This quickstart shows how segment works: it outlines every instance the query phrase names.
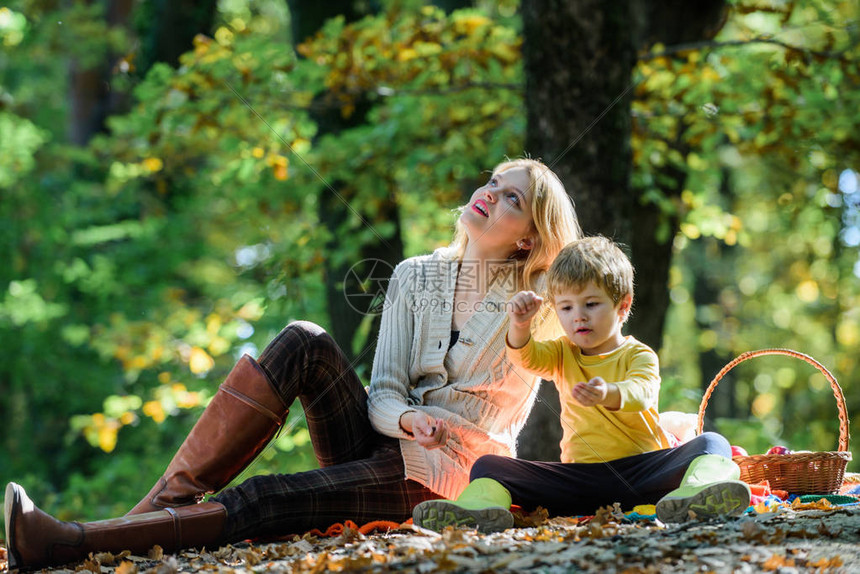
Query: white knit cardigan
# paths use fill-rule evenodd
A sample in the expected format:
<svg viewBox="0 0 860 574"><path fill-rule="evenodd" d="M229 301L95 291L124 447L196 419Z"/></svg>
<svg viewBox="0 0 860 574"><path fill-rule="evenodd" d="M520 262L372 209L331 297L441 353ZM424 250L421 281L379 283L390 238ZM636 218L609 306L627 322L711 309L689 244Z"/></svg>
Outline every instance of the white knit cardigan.
<svg viewBox="0 0 860 574"><path fill-rule="evenodd" d="M535 376L513 366L505 357L505 340L508 324L505 303L522 287L512 264L502 264L480 307L462 327L456 344L449 350L453 312L453 303L459 265L448 248L442 248L432 254L408 259L396 266L387 291L369 389L369 415L373 427L382 434L400 439L406 477L415 480L446 498L455 498L468 483L470 469L475 460L484 454L515 455L515 441L533 405L539 380ZM449 435L445 447L430 450L423 448L399 424L401 414L418 410L447 421ZM546 303L532 323L539 339L558 336L561 332L553 311Z"/></svg>

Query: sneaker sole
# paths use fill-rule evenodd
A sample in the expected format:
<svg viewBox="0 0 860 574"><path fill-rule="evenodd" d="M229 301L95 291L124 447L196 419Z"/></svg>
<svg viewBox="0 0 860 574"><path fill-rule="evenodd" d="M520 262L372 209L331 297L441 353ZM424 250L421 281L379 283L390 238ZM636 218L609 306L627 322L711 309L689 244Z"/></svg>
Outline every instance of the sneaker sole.
<svg viewBox="0 0 860 574"><path fill-rule="evenodd" d="M656 508L657 517L664 523L677 522L683 522L691 519L690 511L694 512L697 520L730 516L738 516L746 510L750 502L750 493L749 488L745 483L738 481L717 483L704 487L698 492L688 497L674 497L666 496L657 503Z"/></svg>
<svg viewBox="0 0 860 574"><path fill-rule="evenodd" d="M512 515L508 510L501 507L494 507L472 510L466 509L444 500L424 501L413 509L413 521L415 525L438 532L449 526L477 528L480 532L487 533L500 531L513 527L514 520Z"/></svg>

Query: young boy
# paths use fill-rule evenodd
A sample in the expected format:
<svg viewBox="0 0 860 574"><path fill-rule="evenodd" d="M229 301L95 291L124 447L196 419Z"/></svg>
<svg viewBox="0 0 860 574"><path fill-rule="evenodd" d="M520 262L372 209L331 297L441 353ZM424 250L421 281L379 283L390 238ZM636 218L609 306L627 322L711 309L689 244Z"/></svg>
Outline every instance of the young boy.
<svg viewBox="0 0 860 574"><path fill-rule="evenodd" d="M730 458L728 442L710 432L672 450L668 436L660 426L657 405L660 383L658 359L654 351L631 336L623 336L622 328L630 313L633 297L633 269L628 259L615 243L603 237L588 237L569 244L560 253L547 273L548 291L566 336L552 341L536 342L531 337L531 321L543 300L530 290L517 293L508 304L507 358L514 364L556 383L561 399L561 463L542 463L498 457L481 457L472 468L472 481L456 501L435 500L419 504L412 512L415 524L437 530L449 525L471 525L485 531L504 529L514 524L509 509L513 493L517 503L526 506L542 505L555 514L591 514L601 505L619 501L630 506L662 500L658 504L658 516L665 521L684 520L692 509L699 517L741 513L749 503L749 487L737 480L739 471ZM680 483L685 486L670 494Z"/></svg>

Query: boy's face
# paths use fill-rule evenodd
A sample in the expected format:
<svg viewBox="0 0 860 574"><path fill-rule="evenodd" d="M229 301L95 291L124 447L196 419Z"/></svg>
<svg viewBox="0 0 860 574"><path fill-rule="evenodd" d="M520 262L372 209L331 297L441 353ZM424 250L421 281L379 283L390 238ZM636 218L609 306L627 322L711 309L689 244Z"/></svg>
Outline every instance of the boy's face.
<svg viewBox="0 0 860 574"><path fill-rule="evenodd" d="M557 294L554 298L555 309L562 326L569 339L580 348L583 355L595 355L609 352L619 347L623 341L621 330L629 309L632 298L629 294L616 306L607 293L593 282L589 282L579 291L567 291Z"/></svg>

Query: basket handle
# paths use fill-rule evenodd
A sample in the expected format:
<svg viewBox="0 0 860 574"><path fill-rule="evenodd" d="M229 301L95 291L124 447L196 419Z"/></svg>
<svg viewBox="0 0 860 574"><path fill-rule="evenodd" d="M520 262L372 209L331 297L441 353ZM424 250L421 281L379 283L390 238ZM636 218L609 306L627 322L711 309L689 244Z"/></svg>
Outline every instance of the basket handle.
<svg viewBox="0 0 860 574"><path fill-rule="evenodd" d="M817 368L829 382L837 403L840 424L839 451L848 451L849 441L849 425L844 395L835 377L822 365L810 356L790 349L773 348L745 352L737 357L721 369L711 382L705 392L699 408L696 431L697 435L702 433L704 420L704 414L710 398L719 381L733 368L743 362L759 356L770 355L784 355L800 359Z"/></svg>

